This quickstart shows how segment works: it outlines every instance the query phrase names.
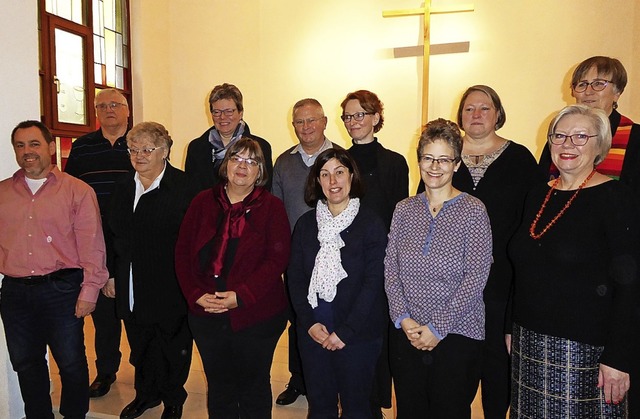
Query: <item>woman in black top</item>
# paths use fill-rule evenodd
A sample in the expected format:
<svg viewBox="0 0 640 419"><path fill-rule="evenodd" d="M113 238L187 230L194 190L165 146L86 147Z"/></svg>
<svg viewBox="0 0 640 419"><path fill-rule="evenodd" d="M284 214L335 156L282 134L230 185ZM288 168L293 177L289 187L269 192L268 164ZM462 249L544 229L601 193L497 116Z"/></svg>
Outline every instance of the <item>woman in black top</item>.
<svg viewBox="0 0 640 419"><path fill-rule="evenodd" d="M348 94L341 104L343 112L341 118L352 140L353 145L348 150L355 161L361 174L364 188L364 194L362 198L362 205L372 210L380 217L388 232L396 204L408 196L408 189L409 171L407 163L403 156L382 146L375 135L383 127L384 121L383 104L376 94L367 90L359 90ZM388 344L388 333L385 333L382 352L378 364L372 399L372 409L375 417L381 417L380 407L391 408L391 375L389 363Z"/></svg>
<svg viewBox="0 0 640 419"><path fill-rule="evenodd" d="M503 419L509 406L510 384L510 360L504 343L505 313L513 275L512 267L507 255L507 244L521 221L523 204L526 194L536 182L542 183L542 176L536 166L535 158L526 147L500 136L496 132L506 123L506 114L499 96L490 86L475 85L468 88L462 96L458 107L457 121L464 131L462 157L462 163L453 177L453 186L478 198L484 203L490 218L493 242L493 262L484 294L486 315L482 370L481 376L482 403L485 419ZM421 181L418 192L425 190Z"/></svg>
<svg viewBox="0 0 640 419"><path fill-rule="evenodd" d="M559 178L534 188L527 197L523 222L509 245L509 252L514 262L515 282L513 298L512 387L511 418L529 417L626 418L627 403L625 395L630 384L628 371L637 352L638 294L638 231L633 202L627 186L595 170L606 156L611 144L611 133L607 116L602 110L579 105L565 107L553 120L548 131L549 145L553 162L559 170Z"/></svg>

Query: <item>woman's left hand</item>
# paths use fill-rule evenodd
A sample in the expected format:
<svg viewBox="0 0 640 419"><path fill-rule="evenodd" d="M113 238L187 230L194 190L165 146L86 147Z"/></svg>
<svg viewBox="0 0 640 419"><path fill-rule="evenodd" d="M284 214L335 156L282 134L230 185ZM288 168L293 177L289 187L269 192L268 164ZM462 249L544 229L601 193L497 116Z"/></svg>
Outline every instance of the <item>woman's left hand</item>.
<svg viewBox="0 0 640 419"><path fill-rule="evenodd" d="M345 343L337 336L335 332L332 332L322 343L323 348L332 351L343 349L345 347Z"/></svg>
<svg viewBox="0 0 640 419"><path fill-rule="evenodd" d="M431 331L428 326L424 325L418 327L407 330L407 334L418 334L419 338L411 340L411 344L417 349L422 350L427 350L431 351L438 345L440 341Z"/></svg>
<svg viewBox="0 0 640 419"><path fill-rule="evenodd" d="M598 388L604 388L605 400L608 403L612 402L617 405L624 397L630 386L630 381L629 374L600 363L598 381Z"/></svg>

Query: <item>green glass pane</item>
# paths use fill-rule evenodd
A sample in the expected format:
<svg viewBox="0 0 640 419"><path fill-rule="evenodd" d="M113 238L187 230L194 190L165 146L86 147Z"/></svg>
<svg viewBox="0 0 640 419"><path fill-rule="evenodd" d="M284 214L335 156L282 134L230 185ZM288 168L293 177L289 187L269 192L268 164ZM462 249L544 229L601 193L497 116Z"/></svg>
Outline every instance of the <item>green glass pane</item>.
<svg viewBox="0 0 640 419"><path fill-rule="evenodd" d="M115 31L119 33L122 33L123 29L123 25L122 16L123 15L122 10L123 9L122 0L115 0Z"/></svg>
<svg viewBox="0 0 640 419"><path fill-rule="evenodd" d="M123 66L124 62L123 56L123 52L122 35L118 33L116 33L115 40L116 53L115 54L115 64L118 66Z"/></svg>
<svg viewBox="0 0 640 419"><path fill-rule="evenodd" d="M65 31L61 29L56 28L54 33L56 49L56 72L55 76L58 81L58 88L57 99L58 107L57 111L58 117L58 121L68 123L86 125L86 116L85 112L86 104L86 98L84 74L84 50L82 37Z"/></svg>

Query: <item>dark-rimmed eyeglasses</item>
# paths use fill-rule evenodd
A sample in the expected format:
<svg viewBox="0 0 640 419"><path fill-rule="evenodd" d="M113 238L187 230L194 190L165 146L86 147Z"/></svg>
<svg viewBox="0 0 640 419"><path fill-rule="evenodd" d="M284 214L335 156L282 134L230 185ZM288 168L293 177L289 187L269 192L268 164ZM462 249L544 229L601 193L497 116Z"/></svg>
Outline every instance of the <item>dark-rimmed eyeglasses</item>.
<svg viewBox="0 0 640 419"><path fill-rule="evenodd" d="M419 163L424 165L431 166L435 162L439 166L443 167L452 165L458 159L447 157L435 158L429 155L424 155L419 157Z"/></svg>
<svg viewBox="0 0 640 419"><path fill-rule="evenodd" d="M237 109L227 108L229 109L213 109L211 112L213 117L219 117L224 114L225 116L230 117L235 113Z"/></svg>
<svg viewBox="0 0 640 419"><path fill-rule="evenodd" d="M141 155L146 158L150 157L153 152L158 149L164 148L164 146L160 146L158 147L149 148L135 149L131 148L127 148L127 151L130 156L136 156Z"/></svg>
<svg viewBox="0 0 640 419"><path fill-rule="evenodd" d="M372 115L375 113L369 112L356 112L356 113L349 115L351 114L345 114L341 115L341 119L346 123L350 122L353 119L359 122L363 120L366 115Z"/></svg>
<svg viewBox="0 0 640 419"><path fill-rule="evenodd" d="M591 82L583 81L573 84L573 91L580 93L585 92L589 86L595 91L602 91L613 81L609 80L597 79Z"/></svg>
<svg viewBox="0 0 640 419"><path fill-rule="evenodd" d="M586 144L590 138L598 136L596 135L590 135L581 133L577 134L568 135L560 133L553 133L548 136L550 142L555 145L562 145L566 142L567 138L570 140L573 145L578 146L582 146Z"/></svg>

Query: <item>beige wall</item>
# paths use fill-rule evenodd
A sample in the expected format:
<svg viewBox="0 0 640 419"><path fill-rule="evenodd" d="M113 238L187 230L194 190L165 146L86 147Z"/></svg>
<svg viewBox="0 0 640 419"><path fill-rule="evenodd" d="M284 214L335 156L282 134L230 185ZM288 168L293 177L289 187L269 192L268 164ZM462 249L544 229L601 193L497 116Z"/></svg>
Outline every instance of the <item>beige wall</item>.
<svg viewBox="0 0 640 419"><path fill-rule="evenodd" d="M206 105L207 94L214 85L224 82L235 83L245 95L245 118L253 132L268 139L277 155L295 142L289 116L292 104L302 97L316 97L322 102L329 117L328 137L344 146L349 140L339 119L339 104L347 92L364 87L377 93L385 103L385 126L378 136L383 144L411 158L413 185L418 177L413 158L420 120L421 57L393 58L392 48L418 45L420 38L420 17L381 18L382 10L417 7L421 2L413 0L327 0L320 2L284 0L247 0L232 2L224 0L156 1L132 0L132 13L136 120L156 120L167 125L176 143L173 152L173 163L181 166L188 141L198 136L211 124ZM631 81L620 101L620 111L640 121L640 46L631 46L640 28L640 6L636 0L614 0L605 4L598 0L483 0L475 2L475 12L451 15L440 15L432 17L432 43L470 41L469 52L431 56L430 119L438 117L453 118L460 95L468 85L481 83L493 86L503 99L509 120L499 134L527 145L537 157L546 126L553 112L572 101L567 88L571 70L581 60L592 55L601 54L620 58L629 72ZM455 0L434 0L433 4L469 3Z"/></svg>

